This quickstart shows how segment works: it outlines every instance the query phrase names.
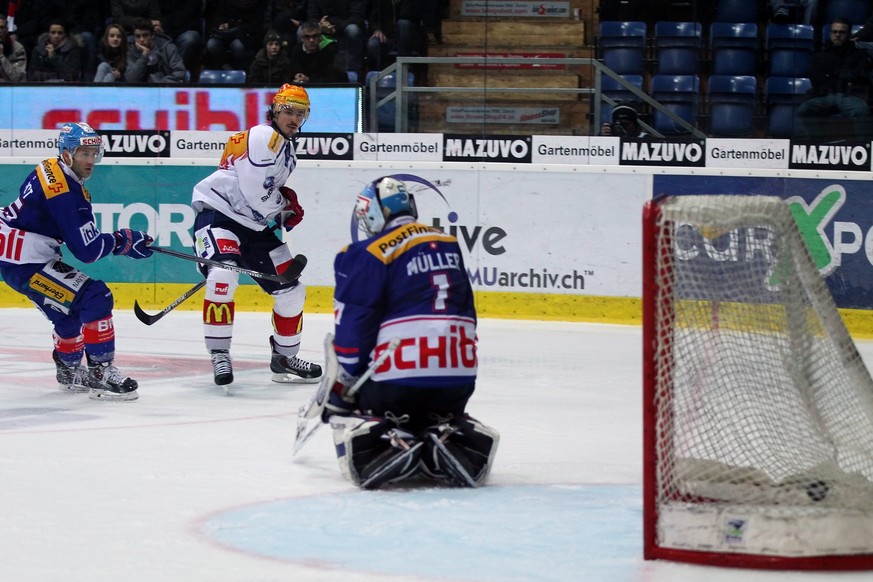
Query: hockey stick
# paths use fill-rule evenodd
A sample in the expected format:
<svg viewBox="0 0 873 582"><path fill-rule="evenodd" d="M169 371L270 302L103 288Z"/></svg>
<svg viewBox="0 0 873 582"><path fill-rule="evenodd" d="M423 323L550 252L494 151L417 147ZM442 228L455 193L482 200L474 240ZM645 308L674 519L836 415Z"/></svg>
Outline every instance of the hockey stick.
<svg viewBox="0 0 873 582"><path fill-rule="evenodd" d="M319 386L309 402L299 408L295 441L292 450L292 455L296 455L323 423L320 418L324 409L330 390L335 382L339 370L333 346L333 334L328 333L324 342L326 361L326 369ZM354 395L375 372L393 353L399 345L400 340L396 338L390 342L386 348L370 365L367 369L347 391L347 395ZM313 427L308 427L309 420L318 418L318 422Z"/></svg>
<svg viewBox="0 0 873 582"><path fill-rule="evenodd" d="M151 325L155 323L168 313L197 292L206 285L206 278L198 283L158 313L154 315L150 315L141 309L137 301L134 302L134 312L137 318L143 323L147 325Z"/></svg>
<svg viewBox="0 0 873 582"><path fill-rule="evenodd" d="M236 265L199 257L161 247L149 247L152 251L163 254L199 263L204 265L213 266L248 275L252 277L284 283L288 283L292 282L298 278L306 265L307 260L305 256L301 254L296 255L287 270L282 275L261 272L241 267Z"/></svg>

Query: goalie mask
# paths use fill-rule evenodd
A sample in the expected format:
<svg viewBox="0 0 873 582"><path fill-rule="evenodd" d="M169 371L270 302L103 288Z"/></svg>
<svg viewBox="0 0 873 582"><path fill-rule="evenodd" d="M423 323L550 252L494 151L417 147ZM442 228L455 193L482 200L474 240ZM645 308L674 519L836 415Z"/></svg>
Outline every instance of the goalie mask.
<svg viewBox="0 0 873 582"><path fill-rule="evenodd" d="M358 194L355 210L355 217L359 228L370 237L382 232L388 222L397 217L407 215L417 219L418 215L416 205L413 196L408 191L404 182L389 176L376 179Z"/></svg>
<svg viewBox="0 0 873 582"><path fill-rule="evenodd" d="M95 163L99 163L103 159L104 149L101 136L88 124L83 122L65 124L61 129L58 142L59 157L63 158L64 152L68 152L71 160L80 146L96 146L97 150L95 159Z"/></svg>

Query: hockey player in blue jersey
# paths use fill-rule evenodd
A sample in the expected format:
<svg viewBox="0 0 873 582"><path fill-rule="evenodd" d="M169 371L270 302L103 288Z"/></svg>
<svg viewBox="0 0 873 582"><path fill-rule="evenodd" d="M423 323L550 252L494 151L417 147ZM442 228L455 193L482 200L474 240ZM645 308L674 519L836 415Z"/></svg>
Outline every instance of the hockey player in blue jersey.
<svg viewBox="0 0 873 582"><path fill-rule="evenodd" d="M334 348L340 369L322 417L332 426L341 472L356 485L370 489L421 474L456 485L474 487L483 483L491 469L499 438L498 433L465 413L467 403L474 391L477 373L477 320L473 292L457 240L439 229L419 223L414 198L402 181L389 176L375 180L358 195L354 218L367 237L344 248L335 258L335 323ZM397 348L354 395L348 389L394 338L400 340Z"/></svg>
<svg viewBox="0 0 873 582"><path fill-rule="evenodd" d="M43 160L26 178L15 201L0 210L0 273L8 285L31 300L53 325L54 352L57 380L63 389L75 392L89 391L89 397L96 400L132 401L138 398L136 381L126 376L114 366L115 338L112 311L114 305L112 293L104 282L90 277L62 260L61 243L81 262L91 263L112 254L139 259L150 257L153 251L147 246L154 240L145 232L123 229L110 233L101 233L97 227L92 207L90 194L84 184L103 157L102 138L87 123L68 123L61 128L58 144L58 157ZM86 365L81 365L84 354Z"/></svg>

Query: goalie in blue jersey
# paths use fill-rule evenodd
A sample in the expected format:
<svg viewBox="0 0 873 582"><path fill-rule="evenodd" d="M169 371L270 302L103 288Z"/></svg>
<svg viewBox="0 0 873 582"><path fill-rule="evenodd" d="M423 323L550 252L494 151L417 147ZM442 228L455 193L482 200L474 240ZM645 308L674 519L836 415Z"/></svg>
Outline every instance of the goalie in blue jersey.
<svg viewBox="0 0 873 582"><path fill-rule="evenodd" d="M490 473L499 438L497 432L466 414L466 405L474 391L477 373L477 320L473 292L457 240L438 229L418 222L415 200L403 182L390 176L373 181L358 196L354 215L360 228L368 237L343 249L335 258L335 326L334 349L340 367L322 418L332 426L341 472L356 485L370 489L421 474L451 484L470 487L481 485ZM400 343L355 394L348 390L394 339Z"/></svg>
<svg viewBox="0 0 873 582"><path fill-rule="evenodd" d="M112 313L114 303L112 293L104 282L90 277L62 260L62 243L80 262L91 263L112 254L141 259L149 257L153 252L148 246L153 240L146 232L123 229L110 233L99 232L93 212L90 193L84 185L103 156L102 138L86 123L68 123L61 128L58 144L58 156L44 160L28 176L20 188L19 197L11 204L0 209L0 274L8 285L31 300L53 325L54 352L57 380L62 389L74 392L88 392L91 399L127 401L136 400L138 384L114 366L115 336Z"/></svg>

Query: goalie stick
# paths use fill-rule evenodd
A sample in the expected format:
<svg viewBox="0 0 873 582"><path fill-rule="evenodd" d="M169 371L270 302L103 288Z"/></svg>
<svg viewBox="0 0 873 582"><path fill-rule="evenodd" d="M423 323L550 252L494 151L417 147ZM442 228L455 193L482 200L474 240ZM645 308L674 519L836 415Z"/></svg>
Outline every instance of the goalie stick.
<svg viewBox="0 0 873 582"><path fill-rule="evenodd" d="M307 260L305 256L300 254L296 255L287 270L281 275L277 274L265 273L210 259L202 258L195 255L191 255L170 249L159 247L149 247L152 251L163 254L199 263L204 265L213 266L248 275L252 277L284 283L290 283L299 277L306 264Z"/></svg>
<svg viewBox="0 0 873 582"><path fill-rule="evenodd" d="M292 450L292 455L296 455L322 424L320 418L325 407L329 393L339 373L339 366L333 346L334 334L328 333L324 339L325 359L325 370L320 383L316 391L308 402L299 408L295 441ZM390 342L386 348L370 365L367 369L347 391L348 396L353 396L384 362L398 347L400 340L396 338ZM318 421L313 427L308 427L309 421L318 417Z"/></svg>

